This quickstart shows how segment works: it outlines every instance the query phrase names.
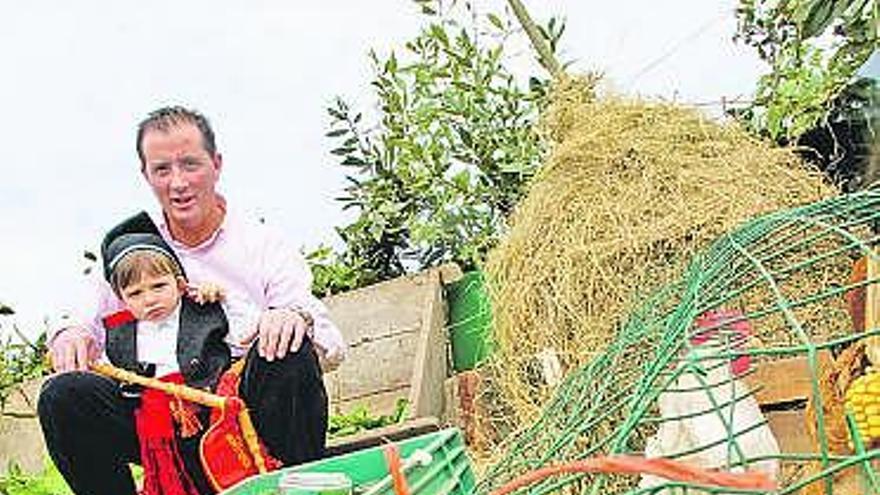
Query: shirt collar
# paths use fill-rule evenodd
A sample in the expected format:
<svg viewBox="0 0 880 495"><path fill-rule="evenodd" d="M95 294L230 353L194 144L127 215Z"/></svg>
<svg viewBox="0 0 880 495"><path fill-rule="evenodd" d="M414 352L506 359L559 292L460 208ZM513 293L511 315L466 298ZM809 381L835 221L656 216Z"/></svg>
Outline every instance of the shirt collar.
<svg viewBox="0 0 880 495"><path fill-rule="evenodd" d="M216 193L221 205L224 211L224 215L220 225L205 241L196 246L188 246L174 239L170 232L164 212L161 208L150 211L149 214L164 239L177 250L185 250L196 251L208 248L215 243L220 236L227 230L230 223L230 213L227 207L227 201L221 194Z"/></svg>

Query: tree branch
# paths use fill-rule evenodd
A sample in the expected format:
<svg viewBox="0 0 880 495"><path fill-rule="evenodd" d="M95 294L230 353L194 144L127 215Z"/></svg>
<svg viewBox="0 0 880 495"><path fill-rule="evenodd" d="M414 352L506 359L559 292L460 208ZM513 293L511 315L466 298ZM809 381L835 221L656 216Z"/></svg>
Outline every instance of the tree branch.
<svg viewBox="0 0 880 495"><path fill-rule="evenodd" d="M557 78L563 74L563 70L561 65L555 57L547 41L540 32L537 26L531 18L524 4L519 0L508 0L509 4L530 40L533 47L537 53L539 63L550 73L552 77Z"/></svg>

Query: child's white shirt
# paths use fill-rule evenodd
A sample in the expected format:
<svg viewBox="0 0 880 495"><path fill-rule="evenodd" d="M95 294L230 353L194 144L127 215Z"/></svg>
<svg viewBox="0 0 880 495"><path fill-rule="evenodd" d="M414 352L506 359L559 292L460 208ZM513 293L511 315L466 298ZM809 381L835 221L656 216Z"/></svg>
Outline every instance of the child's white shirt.
<svg viewBox="0 0 880 495"><path fill-rule="evenodd" d="M136 336L137 362L156 364L156 377L160 377L179 371L177 356L177 346L180 318L180 301L168 317L160 321L146 321L142 320L137 322Z"/></svg>

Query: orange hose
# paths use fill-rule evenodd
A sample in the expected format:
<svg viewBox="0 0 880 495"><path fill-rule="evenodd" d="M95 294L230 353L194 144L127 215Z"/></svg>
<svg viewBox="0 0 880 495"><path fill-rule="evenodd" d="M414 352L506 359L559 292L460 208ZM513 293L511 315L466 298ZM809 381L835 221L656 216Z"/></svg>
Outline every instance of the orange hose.
<svg viewBox="0 0 880 495"><path fill-rule="evenodd" d="M410 495L406 480L403 471L401 458L396 444L391 443L385 446L383 450L393 484L393 488L395 495Z"/></svg>
<svg viewBox="0 0 880 495"><path fill-rule="evenodd" d="M680 482L687 482L710 486L771 491L776 489L776 484L764 472L731 473L706 469L663 458L646 458L638 456L623 456L599 457L562 464L543 467L514 479L495 491L490 495L506 495L555 475L581 473L649 474Z"/></svg>

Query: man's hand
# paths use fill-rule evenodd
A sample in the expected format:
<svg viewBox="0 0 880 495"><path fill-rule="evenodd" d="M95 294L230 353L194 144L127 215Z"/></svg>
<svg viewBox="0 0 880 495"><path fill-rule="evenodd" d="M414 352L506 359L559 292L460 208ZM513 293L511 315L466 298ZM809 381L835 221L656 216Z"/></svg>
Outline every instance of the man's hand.
<svg viewBox="0 0 880 495"><path fill-rule="evenodd" d="M88 369L88 365L99 357L99 351L96 339L90 331L82 327L74 326L61 330L50 343L49 350L53 367L57 372L84 371Z"/></svg>
<svg viewBox="0 0 880 495"><path fill-rule="evenodd" d="M281 359L289 352L297 352L308 329L309 325L306 320L299 312L289 309L271 309L262 313L257 329L258 341L258 354L270 362L276 359Z"/></svg>
<svg viewBox="0 0 880 495"><path fill-rule="evenodd" d="M203 283L198 285L190 284L186 286L187 295L199 304L222 302L226 296L225 291L220 285L212 283Z"/></svg>

